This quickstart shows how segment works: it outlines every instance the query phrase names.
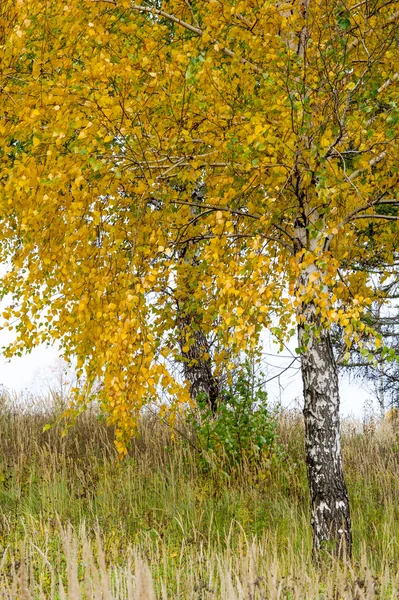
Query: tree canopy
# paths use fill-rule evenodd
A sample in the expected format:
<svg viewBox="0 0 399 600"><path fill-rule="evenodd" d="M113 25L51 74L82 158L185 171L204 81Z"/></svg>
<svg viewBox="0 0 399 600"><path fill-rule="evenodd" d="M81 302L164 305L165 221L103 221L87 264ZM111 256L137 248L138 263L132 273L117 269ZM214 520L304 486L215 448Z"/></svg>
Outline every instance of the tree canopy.
<svg viewBox="0 0 399 600"><path fill-rule="evenodd" d="M351 268L376 250L358 235L360 225L374 222L374 239L385 264L391 264L398 245L398 107L399 19L396 2L344 0L289 2L167 0L163 2L64 0L6 0L1 7L0 128L1 176L0 199L0 258L10 268L2 280L2 295L10 300L5 316L18 335L8 354L18 353L44 341L58 340L67 357L77 356L79 371L90 385L100 381L100 401L116 428L120 452L134 429L139 409L163 391L170 400L189 401L188 384L174 377L170 365L181 352L176 331L176 299L184 298L184 312L200 315L202 331L215 333L220 343L215 364L226 362L226 348L233 354L255 346L261 329L270 326L281 341L294 334L298 323L305 328L298 347L304 353L311 330L340 324L348 340L368 344L367 327L360 316L374 299L367 272ZM198 199L193 193L200 183L205 193ZM183 246L193 260L179 259ZM188 351L193 340L188 333L184 350Z"/></svg>

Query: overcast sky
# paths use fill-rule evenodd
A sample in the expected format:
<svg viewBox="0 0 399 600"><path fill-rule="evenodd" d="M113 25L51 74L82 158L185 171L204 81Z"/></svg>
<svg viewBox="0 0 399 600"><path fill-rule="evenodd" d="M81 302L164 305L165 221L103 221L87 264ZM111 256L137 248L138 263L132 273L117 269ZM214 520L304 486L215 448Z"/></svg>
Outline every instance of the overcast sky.
<svg viewBox="0 0 399 600"><path fill-rule="evenodd" d="M29 391L35 394L47 392L51 386L56 387L63 366L59 358L59 353L56 348L48 348L43 346L35 349L28 355L8 361L1 354L0 359L0 384L11 390L20 391ZM283 406L300 408L302 404L302 384L298 359L293 363L295 356L294 352L295 344L293 344L279 356L275 345L266 339L265 344L265 386L271 401L279 401ZM345 378L341 379L341 412L343 416L352 415L359 417L363 416L365 408L369 411L373 393L364 385L350 382ZM0 332L0 347L4 346L11 339L11 334L7 332ZM292 363L291 369L284 370Z"/></svg>

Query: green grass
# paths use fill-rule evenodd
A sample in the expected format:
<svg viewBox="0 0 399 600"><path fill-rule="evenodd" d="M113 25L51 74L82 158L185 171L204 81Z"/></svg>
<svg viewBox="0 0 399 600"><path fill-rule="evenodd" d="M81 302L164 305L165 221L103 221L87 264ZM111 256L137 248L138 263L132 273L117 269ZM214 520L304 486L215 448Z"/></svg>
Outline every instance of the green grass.
<svg viewBox="0 0 399 600"><path fill-rule="evenodd" d="M151 416L142 419L139 438L133 441L128 457L120 463L113 446L113 431L99 420L94 409L83 414L65 438L57 427L43 433L43 426L58 415L57 402L43 401L40 409L24 408L5 396L0 405L0 598L63 598L63 588L67 598L202 599L309 598L328 599L397 598L399 563L399 436L394 426L382 423L364 430L345 424L343 439L344 466L351 500L355 555L350 565L330 564L325 571L312 565L309 501L303 452L303 427L299 414L280 415L278 449L264 456L260 465L244 465L228 474L219 464L205 472L197 453L184 439L171 440L168 428Z"/></svg>

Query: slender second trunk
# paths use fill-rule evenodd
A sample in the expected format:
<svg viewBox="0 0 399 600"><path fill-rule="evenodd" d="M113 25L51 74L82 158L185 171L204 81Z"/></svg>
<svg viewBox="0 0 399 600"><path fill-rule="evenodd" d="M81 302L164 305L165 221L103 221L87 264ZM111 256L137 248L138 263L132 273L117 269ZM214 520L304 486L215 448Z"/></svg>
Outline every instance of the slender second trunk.
<svg viewBox="0 0 399 600"><path fill-rule="evenodd" d="M183 359L183 365L184 375L190 384L190 396L196 401L199 395L203 395L206 399L211 410L212 414L216 414L219 399L221 392L219 378L214 375L213 368L213 362L210 356L209 342L206 335L200 327L192 328L192 318L186 316L180 318L179 324L181 333L180 343ZM183 348L185 344L185 333L191 329L193 340L188 350L184 352Z"/></svg>
<svg viewBox="0 0 399 600"><path fill-rule="evenodd" d="M303 349L301 358L304 395L304 411L307 473L310 490L313 534L313 549L316 558L322 549L340 556L350 556L352 543L349 501L343 474L340 441L339 393L338 374L330 337L328 330L314 328L315 323L313 318L313 323L308 321L310 328L305 328L303 324L298 325L299 346Z"/></svg>
<svg viewBox="0 0 399 600"><path fill-rule="evenodd" d="M182 309L177 301L177 325L179 333L179 343L183 360L183 367L184 375L190 385L190 396L196 402L200 394L205 397L214 416L216 414L221 392L221 385L220 380L214 373L214 366L211 356L209 339L202 326L201 317L195 313L188 313L184 311L184 300ZM191 265L196 263L196 254L188 244L181 247L179 258L182 262ZM192 193L192 198L195 203L201 203L204 199L205 189L199 180ZM186 334L190 335L191 341L188 351L186 349ZM190 286L187 285L187 297L190 298ZM194 217L196 210L193 206L191 210ZM188 284L183 280L183 288Z"/></svg>

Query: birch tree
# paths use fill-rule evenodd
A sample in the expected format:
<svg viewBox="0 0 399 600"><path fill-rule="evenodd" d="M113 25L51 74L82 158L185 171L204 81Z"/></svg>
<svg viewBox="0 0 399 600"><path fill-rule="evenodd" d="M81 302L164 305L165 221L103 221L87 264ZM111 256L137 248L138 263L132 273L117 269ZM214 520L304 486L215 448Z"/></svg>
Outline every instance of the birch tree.
<svg viewBox="0 0 399 600"><path fill-rule="evenodd" d="M174 378L167 364L177 358L176 307L168 290L179 293L178 282L184 280L190 291L193 314L201 314L202 332L218 336L220 350L213 355L216 364L228 368L231 357L256 346L263 327L270 328L281 343L297 334L303 377L306 452L315 554L324 546L350 554L352 544L349 502L342 469L339 424L339 386L330 333L335 323L343 329L348 350L352 342L372 348L380 343L361 316L375 298L366 271L351 269L355 261L367 260L376 248L389 266L398 243L397 215L380 211L381 206L398 207L398 4L384 0L328 0L280 3L254 0L172 0L140 4L130 0L7 1L3 8L0 83L0 126L2 161L0 204L2 261L11 266L2 281L2 294L11 300L4 316L18 334L7 354L19 353L43 341L58 340L66 357L77 356L79 370L89 382L102 381L99 399L116 429L116 445L123 456L142 407L163 392L173 407L190 401L189 385ZM373 245L357 244L358 222L378 224ZM195 248L196 261L176 260L182 248ZM203 181L206 201L192 199L197 181ZM187 335L182 350L188 354L195 343L195 336ZM75 397L75 407L86 400Z"/></svg>

